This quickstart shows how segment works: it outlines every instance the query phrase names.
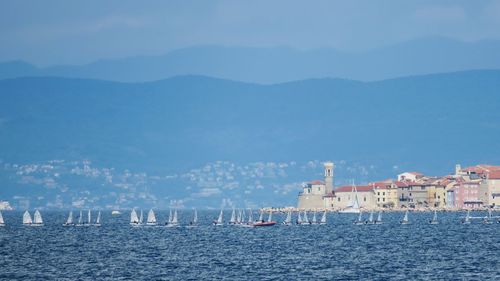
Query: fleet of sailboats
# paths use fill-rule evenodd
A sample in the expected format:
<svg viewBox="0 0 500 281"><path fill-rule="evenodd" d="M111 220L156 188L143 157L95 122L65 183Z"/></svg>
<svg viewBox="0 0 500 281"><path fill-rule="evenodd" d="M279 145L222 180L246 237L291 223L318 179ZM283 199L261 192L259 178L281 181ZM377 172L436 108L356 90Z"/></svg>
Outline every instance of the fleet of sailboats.
<svg viewBox="0 0 500 281"><path fill-rule="evenodd" d="M244 209L233 209L231 215L230 224L245 227L255 227L276 225L276 223L273 219L273 211L269 210L267 219L264 221L264 210L260 211L259 220L253 221L253 213L251 209L248 210L248 215ZM74 221L73 211L69 211L67 218L62 226L101 226L101 211L98 211L94 223L92 220L92 211L87 209L86 219L81 209L78 216L77 222ZM321 218L319 218L320 211L312 211L312 217L309 221L307 210L297 212L297 225L305 224L310 225L323 225L327 223L327 211L323 210ZM141 209L139 217L136 210L132 209L130 215L130 225L135 226L145 225L152 226L158 225L155 213L152 208L149 210L146 223L143 225L143 212ZM363 212L360 211L356 220L352 221L354 225L369 224L382 224L382 211L379 211L375 220L375 212L371 210L367 219L363 221ZM27 209L23 214L23 225L34 226L41 226L45 224L39 210L35 210L33 217ZM462 219L460 223L469 224L475 219L479 220L483 218L483 223L488 224L492 223L496 219L500 219L500 216L493 216L492 211L488 211L487 216L480 216L472 217L469 209L466 214ZM178 211L175 209L170 211L168 220L166 224L167 227L179 227ZM284 215L283 225L289 226L293 224L293 211L287 210ZM198 214L196 209L193 209L193 218L186 227L194 227L198 225ZM213 221L213 225L220 226L224 224L223 219L224 210L221 210L217 219ZM409 224L409 210L406 210L400 224ZM431 224L439 224L439 223L436 209L433 213L432 219L428 221ZM0 227L5 225L4 219L1 211L0 214Z"/></svg>

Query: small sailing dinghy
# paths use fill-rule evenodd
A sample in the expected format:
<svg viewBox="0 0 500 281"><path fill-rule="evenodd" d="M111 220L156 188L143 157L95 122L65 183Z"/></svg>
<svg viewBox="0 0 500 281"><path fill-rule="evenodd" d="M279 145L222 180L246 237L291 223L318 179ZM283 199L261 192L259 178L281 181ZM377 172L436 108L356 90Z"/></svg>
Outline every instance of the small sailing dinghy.
<svg viewBox="0 0 500 281"><path fill-rule="evenodd" d="M31 226L33 223L31 216L29 212L29 211L26 210L23 215L23 225L26 225Z"/></svg>
<svg viewBox="0 0 500 281"><path fill-rule="evenodd" d="M178 221L177 214L177 210L174 210L173 214L172 216L172 211L170 211L169 222L168 220L167 227L177 227L179 226Z"/></svg>
<svg viewBox="0 0 500 281"><path fill-rule="evenodd" d="M263 216L263 212L264 211L260 210L260 214L259 217L258 222L264 222Z"/></svg>
<svg viewBox="0 0 500 281"><path fill-rule="evenodd" d="M300 210L298 213L298 216L296 222L297 225L301 225L303 222Z"/></svg>
<svg viewBox="0 0 500 281"><path fill-rule="evenodd" d="M358 217L359 218L352 223L355 225L360 225L364 224L363 220L362 219L362 212L360 212Z"/></svg>
<svg viewBox="0 0 500 281"><path fill-rule="evenodd" d="M380 211L379 210L377 218L374 223L376 224L380 224L384 223L382 221L382 212Z"/></svg>
<svg viewBox="0 0 500 281"><path fill-rule="evenodd" d="M74 226L73 219L73 215L72 211L70 211L66 222L62 225L65 226Z"/></svg>
<svg viewBox="0 0 500 281"><path fill-rule="evenodd" d="M405 225L408 224L409 224L408 214L408 210L407 209L403 218L400 223Z"/></svg>
<svg viewBox="0 0 500 281"><path fill-rule="evenodd" d="M461 220L462 224L469 224L471 223L470 218L470 210L467 210L467 211L466 215L464 219Z"/></svg>
<svg viewBox="0 0 500 281"><path fill-rule="evenodd" d="M317 224L316 212L313 212L313 217L311 223L313 224Z"/></svg>
<svg viewBox="0 0 500 281"><path fill-rule="evenodd" d="M101 217L101 211L98 211L98 213L94 226L100 227L101 225L101 221L100 223Z"/></svg>
<svg viewBox="0 0 500 281"><path fill-rule="evenodd" d="M290 210L289 212L288 210L287 215L284 221L283 220L283 225L285 225L290 226L292 223L292 215Z"/></svg>
<svg viewBox="0 0 500 281"><path fill-rule="evenodd" d="M434 214L432 220L429 221L429 223L433 225L437 225L438 223L437 215L437 211L435 209Z"/></svg>
<svg viewBox="0 0 500 281"><path fill-rule="evenodd" d="M218 226L222 226L223 224L223 210L221 209L219 216L217 220L213 221L213 225Z"/></svg>
<svg viewBox="0 0 500 281"><path fill-rule="evenodd" d="M41 214L39 211L40 210L36 210L34 214L34 217L33 221L32 226L43 226L43 222Z"/></svg>
<svg viewBox="0 0 500 281"><path fill-rule="evenodd" d="M186 227L197 227L198 216L197 215L197 211L195 208L194 211L193 220L191 221L190 222L188 226Z"/></svg>
<svg viewBox="0 0 500 281"><path fill-rule="evenodd" d="M78 226L83 226L83 215L81 209L80 211L77 224L75 225Z"/></svg>
<svg viewBox="0 0 500 281"><path fill-rule="evenodd" d="M357 193L357 188L353 180L352 184L351 195L353 199L352 200L348 206L344 209L339 211L339 213L359 213L361 212Z"/></svg>
<svg viewBox="0 0 500 281"><path fill-rule="evenodd" d="M91 217L91 211L89 208L87 215L87 224L84 225L86 226L92 226Z"/></svg>
<svg viewBox="0 0 500 281"><path fill-rule="evenodd" d="M492 223L491 218L492 220L492 212L490 208L488 210L488 215L483 218L483 224L490 224Z"/></svg>
<svg viewBox="0 0 500 281"><path fill-rule="evenodd" d="M134 226L138 226L140 222L139 223L139 219L135 210L136 209L132 209L130 217L130 225Z"/></svg>
<svg viewBox="0 0 500 281"><path fill-rule="evenodd" d="M327 217L327 212L326 209L323 213L323 214L320 221L320 225L325 225L327 224L327 220L326 215Z"/></svg>
<svg viewBox="0 0 500 281"><path fill-rule="evenodd" d="M148 215L146 225L149 226L157 226L157 222L155 214L153 210L154 209L150 209L148 213Z"/></svg>
<svg viewBox="0 0 500 281"><path fill-rule="evenodd" d="M302 221L303 219L302 223L308 225L306 224L310 224L310 222L307 215L307 211L305 209L303 215Z"/></svg>
<svg viewBox="0 0 500 281"><path fill-rule="evenodd" d="M0 210L0 227L5 226L5 224L2 213L1 212Z"/></svg>
<svg viewBox="0 0 500 281"><path fill-rule="evenodd" d="M369 217L369 218L366 222L366 224L374 224L374 213L375 212L371 211Z"/></svg>
<svg viewBox="0 0 500 281"><path fill-rule="evenodd" d="M231 217L229 221L229 224L232 225L236 224L236 215L234 207L232 210Z"/></svg>
<svg viewBox="0 0 500 281"><path fill-rule="evenodd" d="M253 224L254 227L259 227L272 226L276 224L276 222L272 220L272 210L270 210L268 219L269 220L265 221L262 220Z"/></svg>
<svg viewBox="0 0 500 281"><path fill-rule="evenodd" d="M139 219L139 225L142 225L143 223L143 211L141 208Z"/></svg>

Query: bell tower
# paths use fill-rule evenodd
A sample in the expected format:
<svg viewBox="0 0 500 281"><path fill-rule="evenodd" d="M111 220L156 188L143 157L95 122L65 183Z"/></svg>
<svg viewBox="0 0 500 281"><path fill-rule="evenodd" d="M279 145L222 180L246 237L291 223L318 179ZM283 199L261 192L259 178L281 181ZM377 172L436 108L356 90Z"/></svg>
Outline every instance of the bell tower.
<svg viewBox="0 0 500 281"><path fill-rule="evenodd" d="M325 191L327 195L333 191L333 187L334 169L334 163L332 162L325 162L324 165L325 186Z"/></svg>

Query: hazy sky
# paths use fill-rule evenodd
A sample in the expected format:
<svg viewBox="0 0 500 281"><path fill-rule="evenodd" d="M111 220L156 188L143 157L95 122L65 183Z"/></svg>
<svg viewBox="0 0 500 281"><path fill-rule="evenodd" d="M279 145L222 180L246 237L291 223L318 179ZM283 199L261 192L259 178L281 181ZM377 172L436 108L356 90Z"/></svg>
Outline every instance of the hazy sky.
<svg viewBox="0 0 500 281"><path fill-rule="evenodd" d="M62 63L73 64L87 63L102 58L113 58L130 56L163 54L174 49L198 45L252 46L286 46L304 49L331 47L348 51L357 51L428 36L442 36L467 41L487 39L500 39L500 1L316 1L254 1L130 1L126 0L112 1L0 1L0 61L22 59L43 66Z"/></svg>

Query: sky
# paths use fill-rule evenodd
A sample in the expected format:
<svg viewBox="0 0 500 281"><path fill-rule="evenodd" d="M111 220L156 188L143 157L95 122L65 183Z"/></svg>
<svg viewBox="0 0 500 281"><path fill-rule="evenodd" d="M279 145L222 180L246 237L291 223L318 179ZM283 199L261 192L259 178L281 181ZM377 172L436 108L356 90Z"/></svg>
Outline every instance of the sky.
<svg viewBox="0 0 500 281"><path fill-rule="evenodd" d="M296 1L292 0L276 1L149 1L145 2L124 0L116 1L8 1L0 0L0 61L23 60L42 66L61 64L83 64L102 59L164 54L176 49L202 45L240 46L247 47L268 47L283 46L301 49L335 48L346 52L357 52L427 37L445 37L463 41L500 40L500 1L425 1Z"/></svg>

